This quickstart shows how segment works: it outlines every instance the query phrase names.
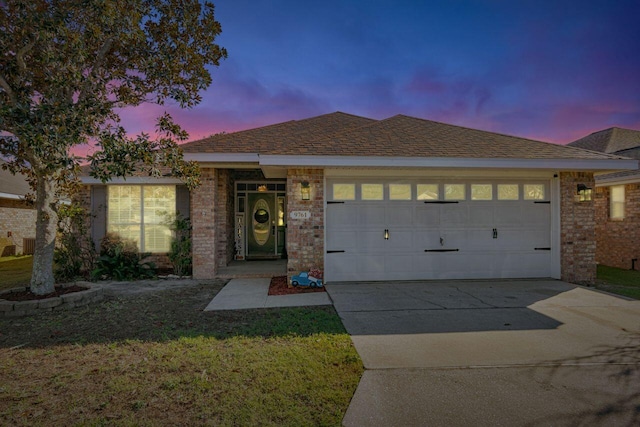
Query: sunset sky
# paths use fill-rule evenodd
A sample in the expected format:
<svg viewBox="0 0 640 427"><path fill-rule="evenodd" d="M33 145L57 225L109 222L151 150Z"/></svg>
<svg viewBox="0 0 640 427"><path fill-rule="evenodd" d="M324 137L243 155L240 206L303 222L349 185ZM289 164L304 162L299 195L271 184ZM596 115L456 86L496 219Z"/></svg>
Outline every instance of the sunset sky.
<svg viewBox="0 0 640 427"><path fill-rule="evenodd" d="M123 123L131 134L153 130L154 117L166 110L191 134L192 141L221 131L228 132L338 111L379 119L402 114L469 127L565 144L599 129L617 126L640 130L640 0L565 1L561 0L410 1L396 0L342 1L260 0L216 0L216 15L224 31L217 41L229 51L229 57L212 73L214 82L203 95L203 103L189 111L172 106L143 106L123 111Z"/></svg>

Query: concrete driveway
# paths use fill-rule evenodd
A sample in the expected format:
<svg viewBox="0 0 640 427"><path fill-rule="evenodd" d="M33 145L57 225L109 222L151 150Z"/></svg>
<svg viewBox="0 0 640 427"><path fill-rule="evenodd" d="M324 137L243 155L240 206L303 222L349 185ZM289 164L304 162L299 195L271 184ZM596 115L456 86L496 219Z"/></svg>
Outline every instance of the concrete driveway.
<svg viewBox="0 0 640 427"><path fill-rule="evenodd" d="M554 280L499 281L460 281L329 284L327 290L365 365L366 370L344 420L344 425L624 425L640 421L640 301L632 301Z"/></svg>

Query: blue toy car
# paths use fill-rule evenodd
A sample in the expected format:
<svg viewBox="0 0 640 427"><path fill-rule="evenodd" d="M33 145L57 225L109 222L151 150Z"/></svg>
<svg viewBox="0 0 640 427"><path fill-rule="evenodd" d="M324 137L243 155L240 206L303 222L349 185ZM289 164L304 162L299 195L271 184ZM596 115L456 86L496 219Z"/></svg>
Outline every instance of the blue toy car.
<svg viewBox="0 0 640 427"><path fill-rule="evenodd" d="M295 287L299 286L318 287L323 287L322 279L316 278L310 275L306 272L302 272L298 275L296 275L291 278L291 285Z"/></svg>

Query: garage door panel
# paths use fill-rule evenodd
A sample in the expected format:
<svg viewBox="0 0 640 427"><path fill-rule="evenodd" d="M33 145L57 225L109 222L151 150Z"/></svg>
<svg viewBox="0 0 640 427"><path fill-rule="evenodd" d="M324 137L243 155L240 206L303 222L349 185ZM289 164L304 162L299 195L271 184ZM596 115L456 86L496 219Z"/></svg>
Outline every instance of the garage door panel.
<svg viewBox="0 0 640 427"><path fill-rule="evenodd" d="M416 230L412 235L415 249L416 247L419 251L420 248L425 249L436 248L440 247L440 239L439 241L441 235L440 230Z"/></svg>
<svg viewBox="0 0 640 427"><path fill-rule="evenodd" d="M540 272L547 271L547 267L551 261L550 252L546 251L535 252L527 251L515 252L508 253L494 261L494 269L501 272L501 277L506 278L512 277L525 278L540 277Z"/></svg>
<svg viewBox="0 0 640 427"><path fill-rule="evenodd" d="M377 226L383 229L386 224L386 207L381 202L377 204L371 204L359 205L357 211L357 215L355 216L355 220L359 227L370 226Z"/></svg>
<svg viewBox="0 0 640 427"><path fill-rule="evenodd" d="M490 204L485 203L487 202L482 202L482 204L478 203L470 206L467 208L472 211L468 216L469 220L466 225L473 227L479 227L484 226L490 228L494 225L494 212L495 208Z"/></svg>
<svg viewBox="0 0 640 427"><path fill-rule="evenodd" d="M397 226L404 227L412 227L414 223L414 216L413 207L408 205L404 204L393 204L387 208L386 213L386 222L387 228L392 228Z"/></svg>
<svg viewBox="0 0 640 427"><path fill-rule="evenodd" d="M439 228L440 224L441 206L436 204L423 204L416 207L415 212L415 220L414 224L416 228Z"/></svg>
<svg viewBox="0 0 640 427"><path fill-rule="evenodd" d="M355 267L358 259L361 256L350 255L346 253L330 253L326 255L326 263L332 267L325 272L326 281L354 281L359 280L358 272Z"/></svg>
<svg viewBox="0 0 640 427"><path fill-rule="evenodd" d="M357 280L380 280L381 277L384 277L385 267L385 255L366 254L358 258L357 262L355 263L359 277L362 277Z"/></svg>
<svg viewBox="0 0 640 427"><path fill-rule="evenodd" d="M523 222L522 207L520 204L512 205L514 204L509 205L504 203L502 203L496 207L494 215L494 224L497 228L501 227L520 226Z"/></svg>
<svg viewBox="0 0 640 427"><path fill-rule="evenodd" d="M338 204L331 204L327 206L326 213L326 218L327 224L332 224L332 227L337 228L341 228L348 227L356 222L353 213L353 206L345 203L345 204L340 203Z"/></svg>
<svg viewBox="0 0 640 427"><path fill-rule="evenodd" d="M358 233L355 231L349 231L343 230L338 232L333 230L327 233L327 250L347 250L356 249L357 245L358 237Z"/></svg>
<svg viewBox="0 0 640 427"><path fill-rule="evenodd" d="M461 203L455 203L453 204L441 205L441 220L440 224L445 227L450 226L459 226L467 224L469 220L466 205Z"/></svg>
<svg viewBox="0 0 640 427"><path fill-rule="evenodd" d="M356 243L358 251L364 253L384 253L387 249L385 244L384 235L384 229L379 229L381 230L361 231L356 234L358 235Z"/></svg>
<svg viewBox="0 0 640 427"><path fill-rule="evenodd" d="M400 251L404 253L411 253L414 247L413 236L413 232L409 230L395 230L391 229L389 232L389 240L383 240L382 245L388 251Z"/></svg>
<svg viewBox="0 0 640 427"><path fill-rule="evenodd" d="M550 216L550 204L541 204L535 203L523 210L522 214L522 218L523 224L534 224L543 225L548 223Z"/></svg>
<svg viewBox="0 0 640 427"><path fill-rule="evenodd" d="M391 255L385 258L385 271L390 273L394 273L396 276L401 275L406 278L403 280L408 280L409 275L413 270L413 260L411 255Z"/></svg>

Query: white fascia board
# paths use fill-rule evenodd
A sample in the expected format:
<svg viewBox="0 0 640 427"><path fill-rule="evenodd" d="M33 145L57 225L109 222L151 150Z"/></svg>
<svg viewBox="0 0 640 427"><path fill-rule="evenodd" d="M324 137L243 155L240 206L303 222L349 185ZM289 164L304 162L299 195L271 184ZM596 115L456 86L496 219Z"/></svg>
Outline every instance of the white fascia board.
<svg viewBox="0 0 640 427"><path fill-rule="evenodd" d="M638 160L614 159L514 159L492 158L434 158L363 156L302 156L260 155L260 166L316 167L368 167L391 168L395 167L406 168L481 168L504 169L539 169L573 171L618 170L630 170L638 168Z"/></svg>
<svg viewBox="0 0 640 427"><path fill-rule="evenodd" d="M184 182L179 179L174 177L131 177L121 178L123 177L114 178L108 181L103 182L99 179L91 177L81 177L80 180L82 184L93 185L138 185L147 184L151 185L174 184L181 184Z"/></svg>
<svg viewBox="0 0 640 427"><path fill-rule="evenodd" d="M257 153L184 153L183 158L187 161L194 161L200 163L220 163L224 164L233 163L245 163L258 165L260 157Z"/></svg>
<svg viewBox="0 0 640 427"><path fill-rule="evenodd" d="M618 185L632 184L636 183L640 183L640 174L637 175L624 177L617 177L605 179L600 178L596 177L596 187L602 187Z"/></svg>
<svg viewBox="0 0 640 427"><path fill-rule="evenodd" d="M16 200L24 200L24 196L13 194L0 192L0 198Z"/></svg>

